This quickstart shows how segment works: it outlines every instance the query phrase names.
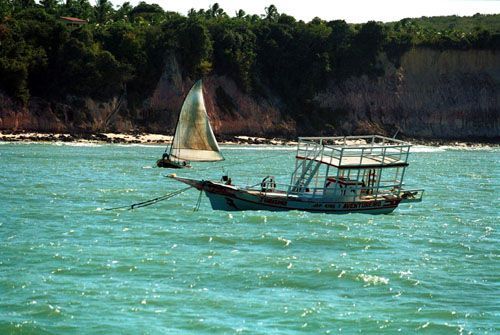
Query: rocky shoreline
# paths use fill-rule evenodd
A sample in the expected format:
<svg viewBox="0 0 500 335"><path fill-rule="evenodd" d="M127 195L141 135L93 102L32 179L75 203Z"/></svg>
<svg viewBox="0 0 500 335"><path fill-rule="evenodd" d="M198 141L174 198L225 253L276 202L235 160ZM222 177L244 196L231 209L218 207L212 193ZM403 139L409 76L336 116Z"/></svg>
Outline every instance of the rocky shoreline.
<svg viewBox="0 0 500 335"><path fill-rule="evenodd" d="M161 134L138 133L136 134L112 133L86 133L82 134L60 133L19 132L0 132L0 141L9 142L74 142L131 144L170 144L173 136ZM297 142L287 139L255 137L249 136L217 136L219 143L224 144L277 145L296 145Z"/></svg>
<svg viewBox="0 0 500 335"><path fill-rule="evenodd" d="M0 132L0 141L9 142L69 142L123 144L157 144L159 145L171 143L172 135L140 133L133 134L115 133L84 133L80 134L62 133L17 132ZM220 144L249 145L260 145L293 146L297 144L296 140L281 138L270 138L247 136L230 136L224 135L216 137ZM475 141L443 140L439 139L426 139L404 138L409 142L416 145L436 146L477 147L496 147L500 146L500 141L483 140L479 139Z"/></svg>

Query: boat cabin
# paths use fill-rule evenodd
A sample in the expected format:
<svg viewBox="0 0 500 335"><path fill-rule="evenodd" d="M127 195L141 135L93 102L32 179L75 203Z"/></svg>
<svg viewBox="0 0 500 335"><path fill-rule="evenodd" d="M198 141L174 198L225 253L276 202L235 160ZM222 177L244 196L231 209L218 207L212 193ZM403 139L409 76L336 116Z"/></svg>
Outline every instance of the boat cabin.
<svg viewBox="0 0 500 335"><path fill-rule="evenodd" d="M293 196L336 201L350 201L354 202L366 200L387 199L400 197L411 144L398 140L376 135L368 136L320 137L303 137L299 138L296 156L295 169L291 177L290 184L287 194Z"/></svg>
<svg viewBox="0 0 500 335"><path fill-rule="evenodd" d="M327 177L325 186L324 197L332 198L345 197L351 195L361 195L365 191L364 187L366 186L364 182L346 178L342 177L337 178L335 177Z"/></svg>

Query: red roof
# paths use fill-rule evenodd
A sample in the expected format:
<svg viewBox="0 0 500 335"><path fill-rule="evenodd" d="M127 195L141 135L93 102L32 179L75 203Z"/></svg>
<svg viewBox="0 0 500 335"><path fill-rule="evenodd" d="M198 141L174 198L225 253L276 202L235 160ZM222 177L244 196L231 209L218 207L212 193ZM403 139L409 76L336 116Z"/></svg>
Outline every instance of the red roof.
<svg viewBox="0 0 500 335"><path fill-rule="evenodd" d="M87 23L87 21L82 19L71 17L60 17L62 20L71 22L76 23L83 23L81 24Z"/></svg>

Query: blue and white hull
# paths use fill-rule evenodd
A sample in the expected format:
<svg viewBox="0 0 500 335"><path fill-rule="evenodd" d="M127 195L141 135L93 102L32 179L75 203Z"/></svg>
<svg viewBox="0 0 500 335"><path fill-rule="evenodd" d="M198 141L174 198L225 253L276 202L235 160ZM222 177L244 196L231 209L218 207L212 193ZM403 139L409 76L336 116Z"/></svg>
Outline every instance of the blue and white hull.
<svg viewBox="0 0 500 335"><path fill-rule="evenodd" d="M284 192L261 192L253 190L241 189L231 185L226 185L222 183L209 181L202 181L172 176L172 178L192 186L201 191L209 198L211 205L214 210L234 211L253 210L284 211L297 210L302 211L326 213L339 214L354 213L381 214L388 214L395 210L402 199L359 201L323 201L319 198L310 198L288 195Z"/></svg>

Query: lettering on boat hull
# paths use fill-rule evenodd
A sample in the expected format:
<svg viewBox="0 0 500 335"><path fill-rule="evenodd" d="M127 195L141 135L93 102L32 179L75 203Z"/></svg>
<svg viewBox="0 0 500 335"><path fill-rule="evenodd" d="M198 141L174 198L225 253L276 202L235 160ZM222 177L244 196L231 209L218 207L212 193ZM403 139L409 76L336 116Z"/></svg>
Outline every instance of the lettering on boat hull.
<svg viewBox="0 0 500 335"><path fill-rule="evenodd" d="M251 210L286 211L295 210L339 214L344 214L354 212L374 214L387 214L392 212L396 208L398 204L391 201L352 202L346 203L341 202L335 203L322 203L270 198L261 197L249 194L242 191L237 191L230 194L226 192L211 192L205 189L205 195L209 198L211 205L214 210L234 211Z"/></svg>

